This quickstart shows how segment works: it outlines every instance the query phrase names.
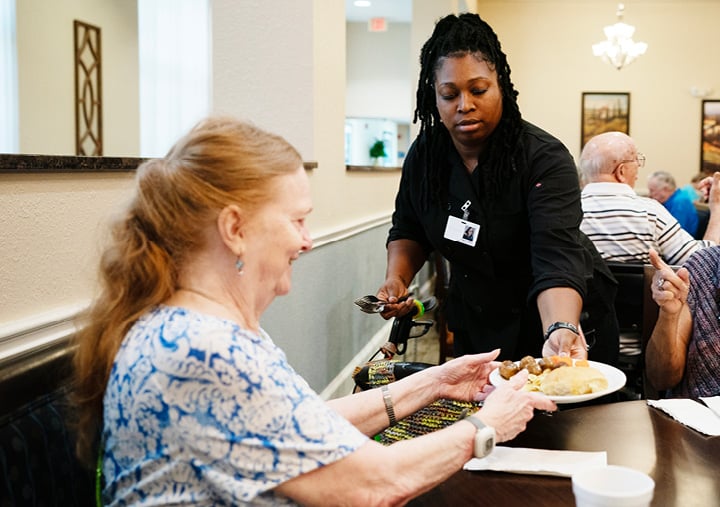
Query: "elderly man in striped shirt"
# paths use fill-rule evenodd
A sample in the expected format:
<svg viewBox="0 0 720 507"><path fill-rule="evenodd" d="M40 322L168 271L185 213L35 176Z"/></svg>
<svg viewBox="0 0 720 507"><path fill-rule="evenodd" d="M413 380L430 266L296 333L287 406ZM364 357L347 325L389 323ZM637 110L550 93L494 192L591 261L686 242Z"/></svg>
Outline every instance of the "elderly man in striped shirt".
<svg viewBox="0 0 720 507"><path fill-rule="evenodd" d="M703 182L710 210L710 219L703 240L696 240L680 226L678 222L663 205L654 199L638 196L633 189L638 176L638 169L644 166L645 158L638 150L633 139L622 132L607 132L591 138L582 150L579 165L585 185L582 191L583 220L580 228L593 242L605 261L649 264L649 249L654 248L669 265L682 265L696 250L720 243L720 172Z"/></svg>

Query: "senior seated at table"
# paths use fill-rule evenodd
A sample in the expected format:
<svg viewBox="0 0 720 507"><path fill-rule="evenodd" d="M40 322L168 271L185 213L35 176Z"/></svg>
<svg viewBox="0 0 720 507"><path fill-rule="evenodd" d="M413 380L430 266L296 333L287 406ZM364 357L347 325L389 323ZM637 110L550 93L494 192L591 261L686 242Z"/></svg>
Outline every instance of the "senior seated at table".
<svg viewBox="0 0 720 507"><path fill-rule="evenodd" d="M653 276L652 295L660 307L658 319L647 347L645 360L648 379L657 390L667 390L665 396L672 397L694 398L720 395L720 308L720 246L700 250L692 255L685 265L676 272L662 261L657 252L650 250L651 261L657 270Z"/></svg>
<svg viewBox="0 0 720 507"><path fill-rule="evenodd" d="M681 265L697 250L720 243L720 179L709 177L703 183L704 193L708 198L710 217L703 240L696 240L685 230L665 207L654 199L638 196L633 189L638 177L638 170L645 165L645 156L640 153L633 139L622 132L607 132L591 138L582 150L579 165L586 183L581 194L583 217L580 229L590 238L605 261L649 264L648 252L652 247L668 264Z"/></svg>
<svg viewBox="0 0 720 507"><path fill-rule="evenodd" d="M691 186L691 193L682 188L678 188L674 177L668 171L655 171L648 178L647 184L649 196L662 204L678 221L682 228L694 237L696 237L699 221L698 212L694 203L699 197L695 188Z"/></svg>

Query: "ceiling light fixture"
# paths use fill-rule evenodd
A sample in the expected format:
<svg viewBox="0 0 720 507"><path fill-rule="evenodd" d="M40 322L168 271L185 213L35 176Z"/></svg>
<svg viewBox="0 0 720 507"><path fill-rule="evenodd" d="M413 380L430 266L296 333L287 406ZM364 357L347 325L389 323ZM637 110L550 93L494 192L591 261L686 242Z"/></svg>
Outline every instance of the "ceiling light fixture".
<svg viewBox="0 0 720 507"><path fill-rule="evenodd" d="M635 27L622 22L624 8L624 4L620 3L616 13L619 21L613 25L606 26L604 30L607 40L597 43L592 46L593 54L600 57L605 61L609 63L619 70L624 66L632 62L639 56L645 53L648 45L643 42L634 42L632 39L635 29Z"/></svg>

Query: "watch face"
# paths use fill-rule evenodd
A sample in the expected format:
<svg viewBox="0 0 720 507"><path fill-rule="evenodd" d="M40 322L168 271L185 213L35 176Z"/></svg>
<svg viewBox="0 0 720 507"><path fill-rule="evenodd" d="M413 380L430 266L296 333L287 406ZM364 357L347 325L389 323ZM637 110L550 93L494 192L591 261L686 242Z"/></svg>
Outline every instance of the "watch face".
<svg viewBox="0 0 720 507"><path fill-rule="evenodd" d="M495 430L489 427L481 428L476 432L475 439L474 453L476 458L482 458L490 454L494 448L495 444Z"/></svg>
<svg viewBox="0 0 720 507"><path fill-rule="evenodd" d="M491 439L487 439L484 443L484 450L483 455L485 456L491 453L494 447L494 441Z"/></svg>

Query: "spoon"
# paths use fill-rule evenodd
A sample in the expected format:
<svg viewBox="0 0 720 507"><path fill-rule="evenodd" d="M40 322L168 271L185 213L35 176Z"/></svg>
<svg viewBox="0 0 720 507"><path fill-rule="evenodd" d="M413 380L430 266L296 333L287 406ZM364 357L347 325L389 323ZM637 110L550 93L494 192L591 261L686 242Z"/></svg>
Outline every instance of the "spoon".
<svg viewBox="0 0 720 507"><path fill-rule="evenodd" d="M370 314L376 313L380 313L383 311L386 304L391 304L390 302L380 299L373 295L368 295L357 299L353 302L364 312ZM398 298L397 304L408 299L409 295Z"/></svg>

